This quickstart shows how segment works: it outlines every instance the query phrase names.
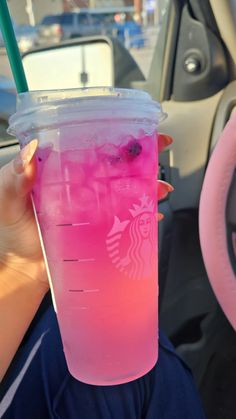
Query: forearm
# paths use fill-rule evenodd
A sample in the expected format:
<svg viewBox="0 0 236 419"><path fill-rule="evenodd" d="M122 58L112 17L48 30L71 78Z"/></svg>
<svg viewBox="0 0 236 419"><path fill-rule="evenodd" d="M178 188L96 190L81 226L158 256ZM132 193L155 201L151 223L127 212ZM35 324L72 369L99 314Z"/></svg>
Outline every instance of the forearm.
<svg viewBox="0 0 236 419"><path fill-rule="evenodd" d="M47 284L33 279L29 277L6 267L0 265L0 381L2 380L31 322L40 304L48 289Z"/></svg>

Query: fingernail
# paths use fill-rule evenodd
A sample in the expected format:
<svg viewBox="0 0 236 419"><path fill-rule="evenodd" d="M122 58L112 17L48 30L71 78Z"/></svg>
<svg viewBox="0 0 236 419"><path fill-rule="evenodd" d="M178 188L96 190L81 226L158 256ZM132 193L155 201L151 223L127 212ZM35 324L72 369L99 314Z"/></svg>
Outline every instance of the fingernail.
<svg viewBox="0 0 236 419"><path fill-rule="evenodd" d="M164 219L164 215L162 213L157 213L159 214L156 214L158 222L159 221L160 221Z"/></svg>
<svg viewBox="0 0 236 419"><path fill-rule="evenodd" d="M172 185L167 183L168 187L168 191L171 192L173 192L174 191L174 187Z"/></svg>
<svg viewBox="0 0 236 419"><path fill-rule="evenodd" d="M161 135L165 138L164 139L166 146L167 146L173 143L173 140L171 136L164 134Z"/></svg>
<svg viewBox="0 0 236 419"><path fill-rule="evenodd" d="M38 140L36 139L34 139L23 148L17 155L13 162L15 172L18 174L19 174L23 173L25 169L31 161L34 155L38 145Z"/></svg>
<svg viewBox="0 0 236 419"><path fill-rule="evenodd" d="M158 134L158 153L160 153L164 150L171 144L172 144L173 140L171 136L164 134Z"/></svg>
<svg viewBox="0 0 236 419"><path fill-rule="evenodd" d="M168 192L172 192L174 191L174 187L170 184L167 182L160 180L158 182L160 186L162 186L166 189L167 189Z"/></svg>

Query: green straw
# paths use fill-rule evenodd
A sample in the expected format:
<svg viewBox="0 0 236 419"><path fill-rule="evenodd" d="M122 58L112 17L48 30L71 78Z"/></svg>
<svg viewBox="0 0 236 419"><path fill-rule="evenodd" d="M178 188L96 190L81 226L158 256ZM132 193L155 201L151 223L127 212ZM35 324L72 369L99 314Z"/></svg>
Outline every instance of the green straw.
<svg viewBox="0 0 236 419"><path fill-rule="evenodd" d="M1 29L4 41L13 76L15 81L17 92L20 93L28 91L28 87L24 71L20 54L10 16L6 0L0 0L0 29Z"/></svg>

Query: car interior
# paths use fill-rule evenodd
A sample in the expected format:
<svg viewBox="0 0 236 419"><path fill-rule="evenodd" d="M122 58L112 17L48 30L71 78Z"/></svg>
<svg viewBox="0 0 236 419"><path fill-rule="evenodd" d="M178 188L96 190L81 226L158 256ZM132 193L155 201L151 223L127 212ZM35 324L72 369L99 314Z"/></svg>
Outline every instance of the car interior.
<svg viewBox="0 0 236 419"><path fill-rule="evenodd" d="M233 319L227 314L221 304L221 297L213 292L211 284L215 278L209 277L204 250L215 242L221 246L226 242L228 267L232 273L232 280L236 280L236 157L234 157L226 187L227 191L221 217L222 235L217 237L217 226L209 229L209 235L205 234L202 249L199 234L199 208L203 184L207 175L207 168L211 169L211 181L215 190L215 195L219 200L222 196L217 190L228 171L227 160L222 159L222 163L210 167L211 160L217 147L220 135L235 109L236 97L236 0L167 0L164 15L148 77L144 77L138 66L127 50L112 38L105 36L88 37L65 42L60 45L32 50L23 57L30 78L32 62L44 54L61 49L62 60L64 51L76 46L83 47L107 44L111 52L109 84L119 87L142 89L150 93L154 99L160 102L168 117L161 123L160 131L173 137L174 143L159 156L159 177L174 186L174 192L159 204L159 211L164 214L164 219L159 225L159 326L167 335L180 355L192 371L203 402L207 418L235 419L236 405L236 336ZM18 149L17 141L6 134L8 117L14 112L15 94L13 87L6 87L0 94L0 167L13 158ZM211 196L205 192L204 199L216 213L219 209L216 201L210 202ZM212 217L203 209L201 217L208 227ZM35 73L32 77L31 89L36 89L39 75ZM236 156L236 138L229 153ZM226 280L222 266L222 290ZM80 73L90 73L89 66ZM86 84L82 78L78 87ZM214 184L214 170L216 174Z"/></svg>

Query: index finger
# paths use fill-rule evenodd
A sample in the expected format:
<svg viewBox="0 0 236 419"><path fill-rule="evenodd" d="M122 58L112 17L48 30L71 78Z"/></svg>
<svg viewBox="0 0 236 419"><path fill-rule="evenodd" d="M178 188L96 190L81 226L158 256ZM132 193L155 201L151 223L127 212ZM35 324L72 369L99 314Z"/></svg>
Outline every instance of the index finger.
<svg viewBox="0 0 236 419"><path fill-rule="evenodd" d="M3 225L15 223L19 219L25 211L28 200L28 195L31 191L36 178L36 162L34 156L38 144L37 140L33 140L19 152L14 160L1 168L0 173L0 224Z"/></svg>

